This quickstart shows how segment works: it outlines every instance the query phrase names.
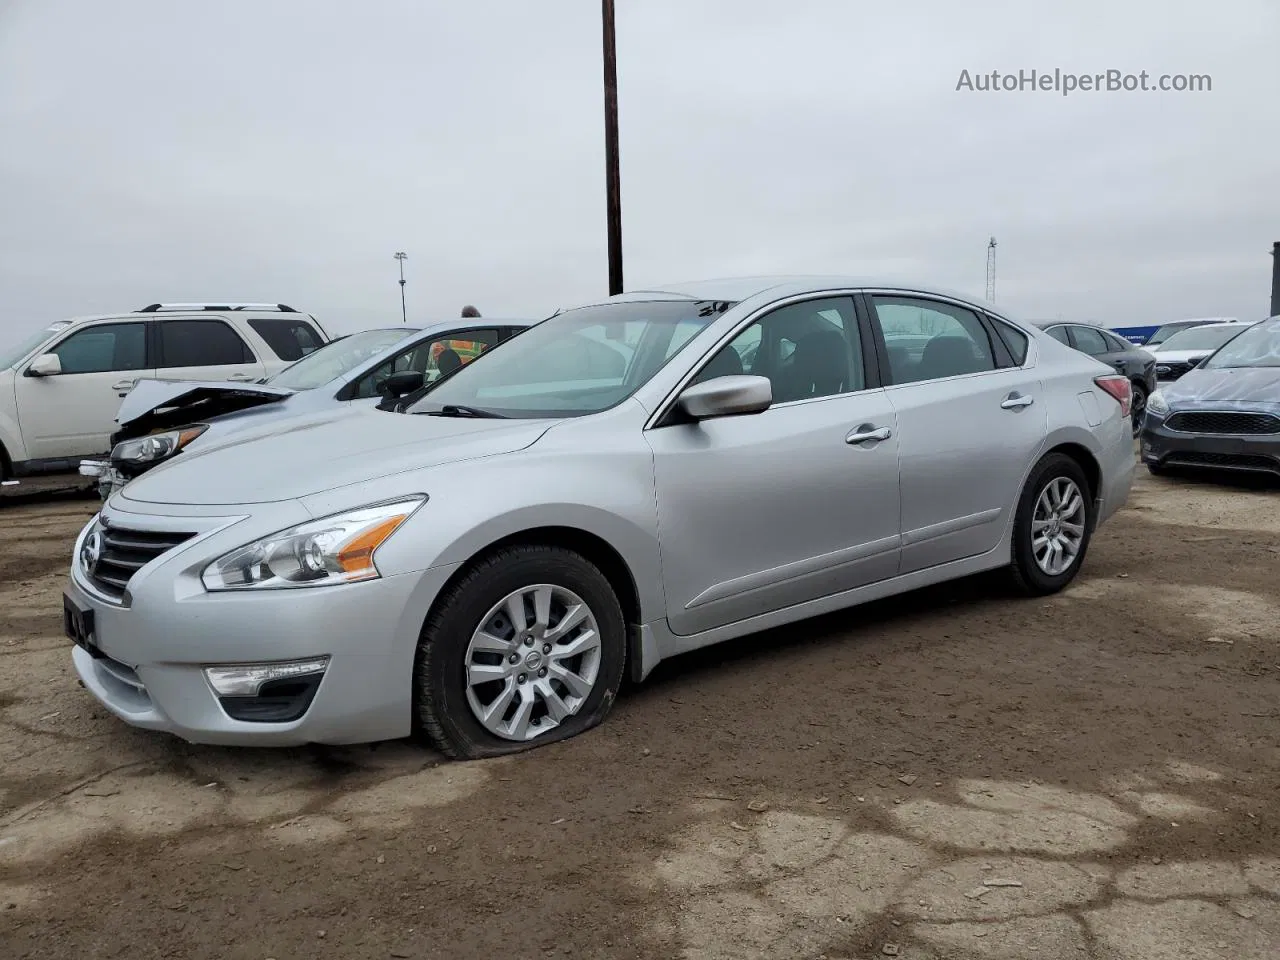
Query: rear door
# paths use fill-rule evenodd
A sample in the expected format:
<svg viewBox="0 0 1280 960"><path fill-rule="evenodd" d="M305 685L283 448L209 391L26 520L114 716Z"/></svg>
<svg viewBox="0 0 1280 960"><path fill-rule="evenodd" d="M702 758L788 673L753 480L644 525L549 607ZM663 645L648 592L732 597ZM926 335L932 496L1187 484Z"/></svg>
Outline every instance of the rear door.
<svg viewBox="0 0 1280 960"><path fill-rule="evenodd" d="M963 304L918 296L876 292L867 297L885 358L883 375L897 419L901 470L902 574L982 554L997 546L1018 500L1023 477L1043 446L1046 421L1042 386L1034 370L1025 368L1025 344L1019 361L991 325ZM922 338L926 339L917 361L910 348Z"/></svg>
<svg viewBox="0 0 1280 960"><path fill-rule="evenodd" d="M165 318L154 321L153 337L155 344L157 375L159 379L174 380L253 381L266 376L266 367L250 346L231 324L220 318L203 316L190 318Z"/></svg>
<svg viewBox="0 0 1280 960"><path fill-rule="evenodd" d="M58 355L63 370L58 376L32 377L24 365L15 379L18 419L30 460L85 457L109 452L116 411L136 380L156 375L148 344L148 321L99 322L77 328L44 352Z"/></svg>

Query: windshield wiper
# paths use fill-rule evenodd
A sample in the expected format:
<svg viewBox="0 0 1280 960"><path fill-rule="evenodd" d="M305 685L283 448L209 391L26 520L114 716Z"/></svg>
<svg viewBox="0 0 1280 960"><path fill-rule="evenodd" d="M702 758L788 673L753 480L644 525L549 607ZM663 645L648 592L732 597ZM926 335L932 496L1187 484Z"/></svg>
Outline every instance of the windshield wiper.
<svg viewBox="0 0 1280 960"><path fill-rule="evenodd" d="M444 404L439 411L430 411L426 415L446 417L494 418L505 419L503 415L471 406L452 404Z"/></svg>

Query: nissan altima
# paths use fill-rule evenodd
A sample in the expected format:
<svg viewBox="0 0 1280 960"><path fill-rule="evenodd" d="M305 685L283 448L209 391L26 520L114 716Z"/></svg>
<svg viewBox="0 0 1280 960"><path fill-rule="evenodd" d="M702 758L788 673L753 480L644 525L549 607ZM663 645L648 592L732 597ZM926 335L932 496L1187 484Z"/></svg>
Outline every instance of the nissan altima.
<svg viewBox="0 0 1280 960"><path fill-rule="evenodd" d="M456 759L518 751L579 734L605 718L626 675L639 682L664 658L937 582L1002 567L1027 594L1053 594L1077 576L1095 531L1126 502L1134 470L1128 378L985 303L930 287L799 276L709 281L634 292L560 312L433 383L400 412L375 408L275 429L246 430L163 463L115 493L78 536L63 608L75 666L87 689L120 719L197 742L247 745L361 742L419 734Z"/></svg>

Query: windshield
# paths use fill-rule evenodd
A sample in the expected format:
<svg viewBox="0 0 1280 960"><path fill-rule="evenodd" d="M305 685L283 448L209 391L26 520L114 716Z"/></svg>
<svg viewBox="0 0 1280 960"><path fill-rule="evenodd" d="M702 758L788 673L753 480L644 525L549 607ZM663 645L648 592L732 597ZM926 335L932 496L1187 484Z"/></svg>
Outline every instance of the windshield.
<svg viewBox="0 0 1280 960"><path fill-rule="evenodd" d="M1280 316L1249 328L1239 334L1210 358L1202 364L1200 368L1256 367L1280 368Z"/></svg>
<svg viewBox="0 0 1280 960"><path fill-rule="evenodd" d="M1158 345L1163 343L1175 334L1193 328L1184 326L1172 325L1165 325L1157 330L1143 345L1148 347Z"/></svg>
<svg viewBox="0 0 1280 960"><path fill-rule="evenodd" d="M7 369L14 366L42 343L51 338L54 334L70 325L69 320L53 324L27 336L13 345L6 339L4 348L0 348L0 370Z"/></svg>
<svg viewBox="0 0 1280 960"><path fill-rule="evenodd" d="M1243 328L1226 324L1212 324L1204 326L1194 327L1182 330L1171 336L1161 344L1162 348L1169 351L1182 350L1215 350L1240 333Z"/></svg>
<svg viewBox="0 0 1280 960"><path fill-rule="evenodd" d="M412 329L395 328L365 331L328 343L266 380L272 386L295 390L308 390L322 386L349 372L363 362L376 356L416 331Z"/></svg>
<svg viewBox="0 0 1280 960"><path fill-rule="evenodd" d="M597 413L620 403L649 381L684 345L732 305L725 302L651 301L605 304L565 311L532 327L495 348L432 387L407 411L411 413L449 413L446 407L464 410L470 415L530 418L572 417Z"/></svg>

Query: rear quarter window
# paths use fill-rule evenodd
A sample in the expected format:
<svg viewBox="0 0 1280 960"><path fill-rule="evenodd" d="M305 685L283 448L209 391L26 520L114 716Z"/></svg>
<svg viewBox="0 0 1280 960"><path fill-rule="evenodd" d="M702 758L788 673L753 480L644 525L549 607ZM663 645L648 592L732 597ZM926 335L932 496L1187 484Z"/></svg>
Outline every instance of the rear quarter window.
<svg viewBox="0 0 1280 960"><path fill-rule="evenodd" d="M298 318L252 318L248 320L250 327L263 339L280 360L295 361L310 353L324 344L324 340L310 323Z"/></svg>
<svg viewBox="0 0 1280 960"><path fill-rule="evenodd" d="M988 320L1007 349L1016 366L1022 366L1026 361L1029 344L1029 337L1021 331L1008 324L988 315Z"/></svg>

